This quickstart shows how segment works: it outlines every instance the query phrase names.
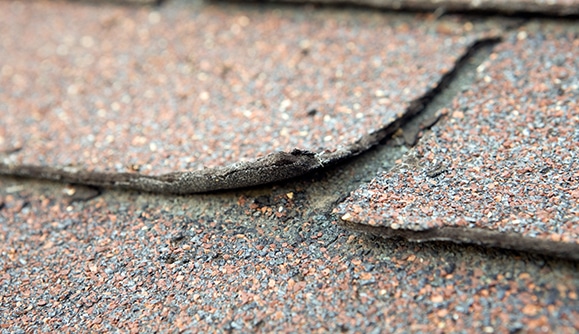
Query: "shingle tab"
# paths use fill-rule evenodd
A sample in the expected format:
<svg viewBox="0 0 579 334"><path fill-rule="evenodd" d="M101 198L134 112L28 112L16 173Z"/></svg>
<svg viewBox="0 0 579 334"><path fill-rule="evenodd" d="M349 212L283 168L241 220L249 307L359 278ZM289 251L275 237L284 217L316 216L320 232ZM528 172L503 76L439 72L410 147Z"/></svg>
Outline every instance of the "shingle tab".
<svg viewBox="0 0 579 334"><path fill-rule="evenodd" d="M478 69L478 79L475 85L456 97L446 112L447 119L428 133L400 166L391 171L382 173L370 183L355 191L337 210L345 220L361 224L389 229L389 233L396 231L430 232L430 237L461 240L461 235L471 242L490 244L504 236L522 236L528 240L526 247L565 247L570 254L579 254L579 64L579 35L573 26L541 26L534 24L514 32Z"/></svg>
<svg viewBox="0 0 579 334"><path fill-rule="evenodd" d="M387 15L368 11L306 10L299 8L271 8L204 5L196 2L177 3L157 9L44 1L0 3L0 62L2 67L0 77L0 113L0 169L3 173L34 175L85 183L100 178L119 183L119 179L97 173L155 176L167 173L189 171L197 183L180 192L206 191L212 188L231 188L239 185L212 183L214 179L225 179L230 171L204 173L204 169L221 167L249 161L280 151L290 153L296 148L317 154L319 159L307 159L308 154L293 154L306 161L303 171L298 169L292 174L301 174L334 157L348 156L354 148L366 149L371 143L360 144L371 134L388 126L405 113L410 103L432 89L477 38L498 33L498 26L453 18L441 20L413 15ZM256 184L296 175L260 172L271 177L264 180L252 175L243 185ZM258 162L259 167L273 167L280 157Z"/></svg>

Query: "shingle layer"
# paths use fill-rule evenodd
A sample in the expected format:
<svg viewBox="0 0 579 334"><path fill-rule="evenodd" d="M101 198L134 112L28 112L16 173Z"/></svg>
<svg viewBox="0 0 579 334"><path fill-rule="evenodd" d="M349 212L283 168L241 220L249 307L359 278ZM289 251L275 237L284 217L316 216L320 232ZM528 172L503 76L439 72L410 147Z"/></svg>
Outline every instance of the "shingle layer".
<svg viewBox="0 0 579 334"><path fill-rule="evenodd" d="M3 102L0 106L0 169L3 173L37 175L54 178L68 177L79 182L102 177L85 173L128 173L148 176L187 171L203 178L210 177L198 171L256 159L278 151L290 152L296 148L323 155L322 160L346 156L369 135L386 127L406 112L411 102L432 89L476 39L498 31L491 25L456 19L434 20L427 17L384 15L380 13L330 10L313 11L300 8L267 9L204 5L194 2L176 3L156 9L39 1L27 3L5 1L0 4L0 98ZM22 166L45 168L27 172ZM265 182L251 179L246 185ZM306 170L319 166L312 163Z"/></svg>
<svg viewBox="0 0 579 334"><path fill-rule="evenodd" d="M500 232L492 238L504 235L520 235L531 240L560 242L577 255L579 240L579 92L579 36L575 27L565 26L556 28L534 25L522 28L497 47L490 59L478 68L478 81L454 99L451 107L446 110L447 119L424 137L418 146L398 168L381 174L374 180L353 193L337 210L346 221L394 230L421 231L442 230L458 232L471 230ZM459 232L452 237L461 239Z"/></svg>
<svg viewBox="0 0 579 334"><path fill-rule="evenodd" d="M575 263L521 254L442 244L415 244L394 240L384 241L358 235L311 211L312 204L306 192L291 188L255 196L250 194L224 194L220 196L167 197L158 195L108 191L91 200L69 203L68 194L75 196L81 189L28 181L0 179L0 330L7 333L111 331L152 332L192 331L289 332L443 332L540 332L575 333L579 328L579 272Z"/></svg>

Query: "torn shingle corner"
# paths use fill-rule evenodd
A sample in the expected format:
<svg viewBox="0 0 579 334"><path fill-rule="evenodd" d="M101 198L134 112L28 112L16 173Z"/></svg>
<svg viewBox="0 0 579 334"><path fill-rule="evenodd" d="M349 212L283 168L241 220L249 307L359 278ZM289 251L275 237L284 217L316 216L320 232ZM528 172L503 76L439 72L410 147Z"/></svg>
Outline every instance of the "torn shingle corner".
<svg viewBox="0 0 579 334"><path fill-rule="evenodd" d="M579 165L575 163L579 153L579 131L576 125L579 118L578 92L579 82L578 46L577 34L569 33L574 28L535 23L521 28L496 47L491 58L478 67L478 79L471 89L460 94L446 111L448 118L434 127L412 152L414 162L398 169L382 173L370 183L353 192L347 200L338 206L336 214L348 216L348 221L371 227L374 232L382 228L395 234L403 233L408 237L424 235L421 239L446 237L458 241L547 253L574 259L579 252L579 201L577 197L579 184Z"/></svg>

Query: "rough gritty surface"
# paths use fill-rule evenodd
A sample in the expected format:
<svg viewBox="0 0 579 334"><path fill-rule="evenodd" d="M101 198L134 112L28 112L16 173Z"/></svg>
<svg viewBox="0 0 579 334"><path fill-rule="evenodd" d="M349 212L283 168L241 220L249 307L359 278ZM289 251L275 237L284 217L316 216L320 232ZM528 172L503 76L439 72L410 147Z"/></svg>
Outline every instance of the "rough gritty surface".
<svg viewBox="0 0 579 334"><path fill-rule="evenodd" d="M504 250L437 242L417 243L358 234L329 212L348 192L371 180L378 170L389 170L408 149L403 143L417 140L432 123L422 118L389 141L355 158L289 182L249 190L190 196L171 196L75 186L0 176L0 333L48 332L173 332L177 330L213 332L418 332L429 333L454 332L500 333L535 332L575 333L579 331L579 262ZM317 166L319 156L306 151L289 151L264 157L266 164L240 163L236 171L255 170L264 167ZM132 22L124 27L130 31L159 19L150 9L104 7L118 13L109 24L123 26L125 18ZM436 96L445 105L456 89L469 89L474 66L461 68L463 79L453 80L453 87ZM212 13L229 23L235 19L227 15L256 15L262 11L284 16L270 7L222 11L210 6ZM1 67L1 79L20 87L22 76L8 74L11 68ZM49 14L71 3L36 3ZM90 21L105 9L94 6L78 19ZM173 92L169 75L153 90ZM329 21L352 16L336 11L333 15L317 14ZM412 16L427 28L433 25L428 16ZM477 64L489 54L485 51L464 62ZM564 44L554 44L546 37L544 48L569 48ZM117 182L120 173L102 175L105 182ZM5 145L2 160L20 147ZM215 175L234 178L233 170L221 169ZM23 4L1 2L0 6L18 10ZM113 29L112 40L123 39L122 29ZM45 19L40 10L25 22ZM162 177L167 182L179 182L174 173ZM167 24L176 35L181 26ZM25 35L13 45L26 45ZM13 86L0 85L2 95ZM31 119L29 125L47 124ZM161 18L171 10L162 8ZM74 174L75 165L65 170ZM187 5L180 15L188 15ZM52 85L61 88L59 80Z"/></svg>
<svg viewBox="0 0 579 334"><path fill-rule="evenodd" d="M474 11L479 12L486 12L505 13L509 14L516 13L528 13L554 15L579 15L579 1L575 0L472 0L269 0L272 1L295 2L305 2L331 4L351 4L369 6L397 10L417 10L436 11L442 13L449 11L453 12L457 11L462 12Z"/></svg>
<svg viewBox="0 0 579 334"><path fill-rule="evenodd" d="M289 184L282 188L216 195L177 197L109 191L87 201L68 197L81 192L79 188L20 180L0 179L0 328L7 333L38 331L113 331L120 328L135 332L188 330L199 331L230 330L267 332L316 331L381 331L434 333L442 331L511 332L520 331L573 333L579 329L579 269L575 263L528 255L441 244L414 244L396 240L387 241L356 234L340 226L330 217L315 212L317 198L311 196L320 185Z"/></svg>
<svg viewBox="0 0 579 334"><path fill-rule="evenodd" d="M495 231L493 238L499 238L503 235L519 235L529 238L529 244L554 246L553 242L561 243L575 259L579 251L579 129L579 34L576 26L550 26L530 25L522 28L497 47L489 60L477 68L479 79L474 85L455 98L451 107L446 110L448 119L433 129L407 157L401 165L391 171L382 173L375 180L355 191L337 210L345 220L361 224L403 231L420 231L443 230L448 227L469 230ZM453 235L453 239L460 240L459 235Z"/></svg>
<svg viewBox="0 0 579 334"><path fill-rule="evenodd" d="M340 155L358 140L390 124L404 113L413 101L432 89L473 41L482 36L498 33L495 25L452 18L439 20L423 15L387 15L365 11L316 10L297 8L215 6L194 2L172 2L158 9L41 1L27 3L4 1L0 3L0 101L0 148L2 173L18 174L18 166L55 168L63 173L130 173L149 176L182 171L197 171L255 159L279 151L291 152L295 148L326 154Z"/></svg>

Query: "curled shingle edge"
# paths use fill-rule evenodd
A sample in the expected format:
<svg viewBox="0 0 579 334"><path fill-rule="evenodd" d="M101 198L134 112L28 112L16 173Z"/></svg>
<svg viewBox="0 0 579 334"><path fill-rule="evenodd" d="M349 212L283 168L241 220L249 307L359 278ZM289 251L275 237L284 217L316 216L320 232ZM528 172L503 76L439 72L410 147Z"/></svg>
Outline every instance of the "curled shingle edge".
<svg viewBox="0 0 579 334"><path fill-rule="evenodd" d="M148 176L135 173L111 173L95 172L66 168L44 167L25 165L11 165L0 163L0 174L47 179L63 182L83 184L101 187L116 187L151 192L181 194L204 192L215 190L231 189L278 181L298 176L322 166L316 154L311 152L296 149L291 152L276 152L255 160L246 162L239 162L228 166L206 169L199 171L177 172L156 176Z"/></svg>
<svg viewBox="0 0 579 334"><path fill-rule="evenodd" d="M543 1L505 1L487 0L479 1L457 0L270 0L268 1L294 3L307 3L341 5L354 5L393 10L434 11L439 10L443 12L464 12L516 14L554 15L557 16L574 16L579 15L579 7L563 3Z"/></svg>
<svg viewBox="0 0 579 334"><path fill-rule="evenodd" d="M410 241L417 242L445 241L460 244L473 244L486 247L505 249L535 253L543 255L572 260L579 261L579 244L560 242L542 239L530 238L516 233L495 231L478 228L446 227L434 228L421 231L417 231L370 226L341 220L344 225L351 229L387 238L402 238Z"/></svg>

